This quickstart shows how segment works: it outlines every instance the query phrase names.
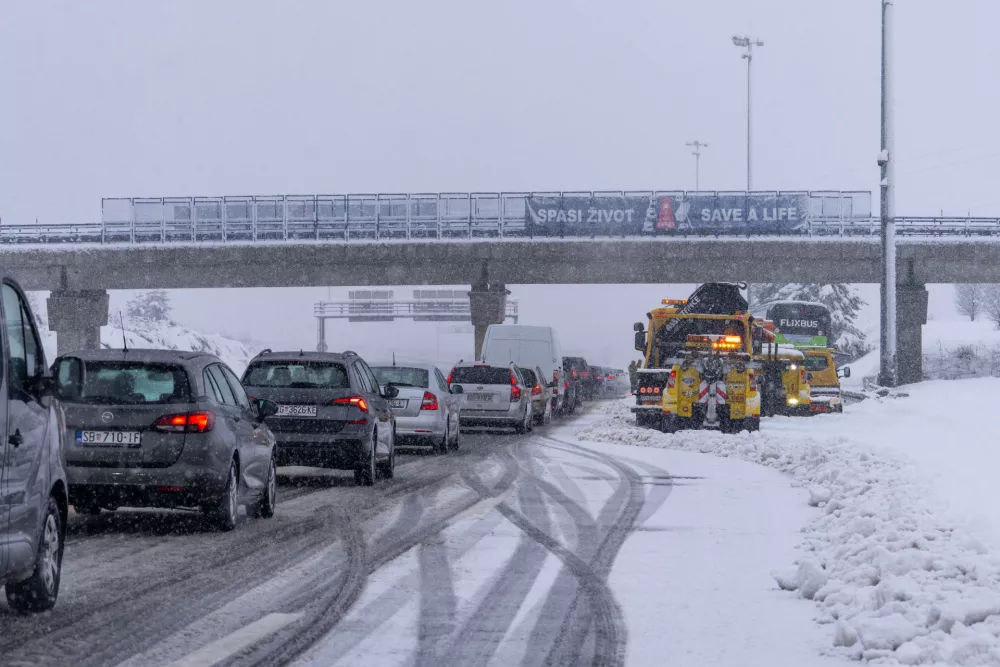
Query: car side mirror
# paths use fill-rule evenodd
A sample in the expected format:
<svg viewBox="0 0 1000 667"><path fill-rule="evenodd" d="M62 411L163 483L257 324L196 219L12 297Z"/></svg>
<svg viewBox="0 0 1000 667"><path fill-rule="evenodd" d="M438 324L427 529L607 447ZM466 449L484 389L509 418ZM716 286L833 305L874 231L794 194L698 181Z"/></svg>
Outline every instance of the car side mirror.
<svg viewBox="0 0 1000 667"><path fill-rule="evenodd" d="M261 421L262 421L278 413L278 404L272 400L260 398L255 400L255 406L257 414Z"/></svg>
<svg viewBox="0 0 1000 667"><path fill-rule="evenodd" d="M640 322L636 322L633 327L635 332L642 332L644 329L644 324Z"/></svg>
<svg viewBox="0 0 1000 667"><path fill-rule="evenodd" d="M399 390L395 385L389 384L383 388L381 394L383 398L391 399L396 398L399 394Z"/></svg>
<svg viewBox="0 0 1000 667"><path fill-rule="evenodd" d="M51 395L60 400L75 400L82 396L85 379L85 369L83 361L76 357L60 357L53 363L53 375L40 375L40 393Z"/></svg>
<svg viewBox="0 0 1000 667"><path fill-rule="evenodd" d="M845 378L850 378L851 371L849 366L846 366L841 369L842 377Z"/></svg>
<svg viewBox="0 0 1000 667"><path fill-rule="evenodd" d="M450 388L450 393L455 394L463 394L464 392L464 388L460 385L455 384L457 385L451 385Z"/></svg>
<svg viewBox="0 0 1000 667"><path fill-rule="evenodd" d="M634 336L634 348L638 351L644 351L646 348L646 331L637 331Z"/></svg>
<svg viewBox="0 0 1000 667"><path fill-rule="evenodd" d="M809 372L806 376L807 382L811 382L813 379L813 373Z"/></svg>

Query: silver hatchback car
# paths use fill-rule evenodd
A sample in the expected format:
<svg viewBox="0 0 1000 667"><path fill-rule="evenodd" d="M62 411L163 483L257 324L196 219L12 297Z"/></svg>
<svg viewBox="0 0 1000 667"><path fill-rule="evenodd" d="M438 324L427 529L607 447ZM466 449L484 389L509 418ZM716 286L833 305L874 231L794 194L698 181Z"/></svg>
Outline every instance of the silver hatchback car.
<svg viewBox="0 0 1000 667"><path fill-rule="evenodd" d="M236 375L216 357L205 353L161 350L97 350L76 352L69 356L82 360L85 371L82 394L62 401L66 421L62 445L69 484L69 500L80 514L97 514L103 509L127 507L200 508L224 531L236 526L239 505L246 505L248 515L268 518L274 515L276 499L275 438L263 420L278 410L272 401L249 399Z"/></svg>
<svg viewBox="0 0 1000 667"><path fill-rule="evenodd" d="M460 445L460 414L462 403L462 385L455 385L450 388L444 376L435 365L424 363L396 363L370 365L381 386L394 386L398 391L396 398L390 399L390 407L396 419L396 433L402 446L414 444L432 446L437 453L447 453L449 449L458 449Z"/></svg>

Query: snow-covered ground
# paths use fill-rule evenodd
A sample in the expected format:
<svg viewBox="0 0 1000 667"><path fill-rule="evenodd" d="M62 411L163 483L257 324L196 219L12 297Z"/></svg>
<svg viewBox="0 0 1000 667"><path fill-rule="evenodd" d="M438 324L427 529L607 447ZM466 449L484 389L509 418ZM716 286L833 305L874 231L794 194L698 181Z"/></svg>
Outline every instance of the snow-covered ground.
<svg viewBox="0 0 1000 667"><path fill-rule="evenodd" d="M1000 665L1000 504L992 502L995 471L1000 460L987 416L1000 394L1000 379L930 382L908 388L909 397L851 405L845 414L766 420L760 433L726 436L713 432L691 432L670 436L636 427L625 401L606 406L603 418L578 430L581 440L678 449L750 461L783 472L804 489L802 499L820 510L804 521L796 562L773 562L775 584L817 603L817 621L826 627L826 652L890 664ZM774 512L803 514L793 503Z"/></svg>

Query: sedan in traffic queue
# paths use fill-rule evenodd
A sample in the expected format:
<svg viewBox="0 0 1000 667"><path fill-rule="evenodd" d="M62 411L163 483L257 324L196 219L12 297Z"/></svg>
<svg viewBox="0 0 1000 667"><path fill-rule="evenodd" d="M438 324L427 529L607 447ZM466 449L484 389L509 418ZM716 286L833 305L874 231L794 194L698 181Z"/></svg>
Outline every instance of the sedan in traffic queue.
<svg viewBox="0 0 1000 667"><path fill-rule="evenodd" d="M372 486L378 477L393 478L395 462L395 420L388 402L396 397L399 391L392 387L382 387L365 361L354 352L333 353L323 352L273 352L268 348L253 358L244 373L243 382L252 396L269 399L277 405L276 412L267 421L278 442L277 457L279 466L301 465L354 471L355 483L361 486Z"/></svg>
<svg viewBox="0 0 1000 667"><path fill-rule="evenodd" d="M274 515L277 489L274 436L263 420L276 412L278 406L267 400L250 400L236 375L218 357L200 352L134 349L81 351L57 360L57 366L74 357L81 361L85 370L81 394L61 401L65 414L63 449L69 485L69 500L79 514L93 515L120 507L199 508L222 530L230 530L236 526L238 508L245 505L249 516L268 518Z"/></svg>
<svg viewBox="0 0 1000 667"><path fill-rule="evenodd" d="M547 424L551 422L553 410L551 397L551 388L539 380L544 377L543 372L539 367L527 368L518 366L517 369L529 390L532 403L532 411L536 424Z"/></svg>
<svg viewBox="0 0 1000 667"><path fill-rule="evenodd" d="M398 391L397 396L389 401L396 423L396 434L399 446L430 446L436 453L444 454L460 447L460 415L463 389L461 385L449 386L445 377L435 365L424 363L377 363L370 366L381 386L393 386Z"/></svg>

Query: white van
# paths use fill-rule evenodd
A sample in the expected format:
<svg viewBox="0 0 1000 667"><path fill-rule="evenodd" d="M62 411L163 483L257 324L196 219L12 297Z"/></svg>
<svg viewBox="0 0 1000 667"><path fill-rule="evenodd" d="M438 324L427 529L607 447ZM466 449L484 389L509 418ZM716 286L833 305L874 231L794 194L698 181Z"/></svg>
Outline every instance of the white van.
<svg viewBox="0 0 1000 667"><path fill-rule="evenodd" d="M551 393L551 398L553 413L559 414L563 413L565 394L563 383L562 352L558 339L552 327L498 324L488 326L483 346L482 359L485 363L505 365L511 363L528 368L540 367L545 375L545 380Z"/></svg>

